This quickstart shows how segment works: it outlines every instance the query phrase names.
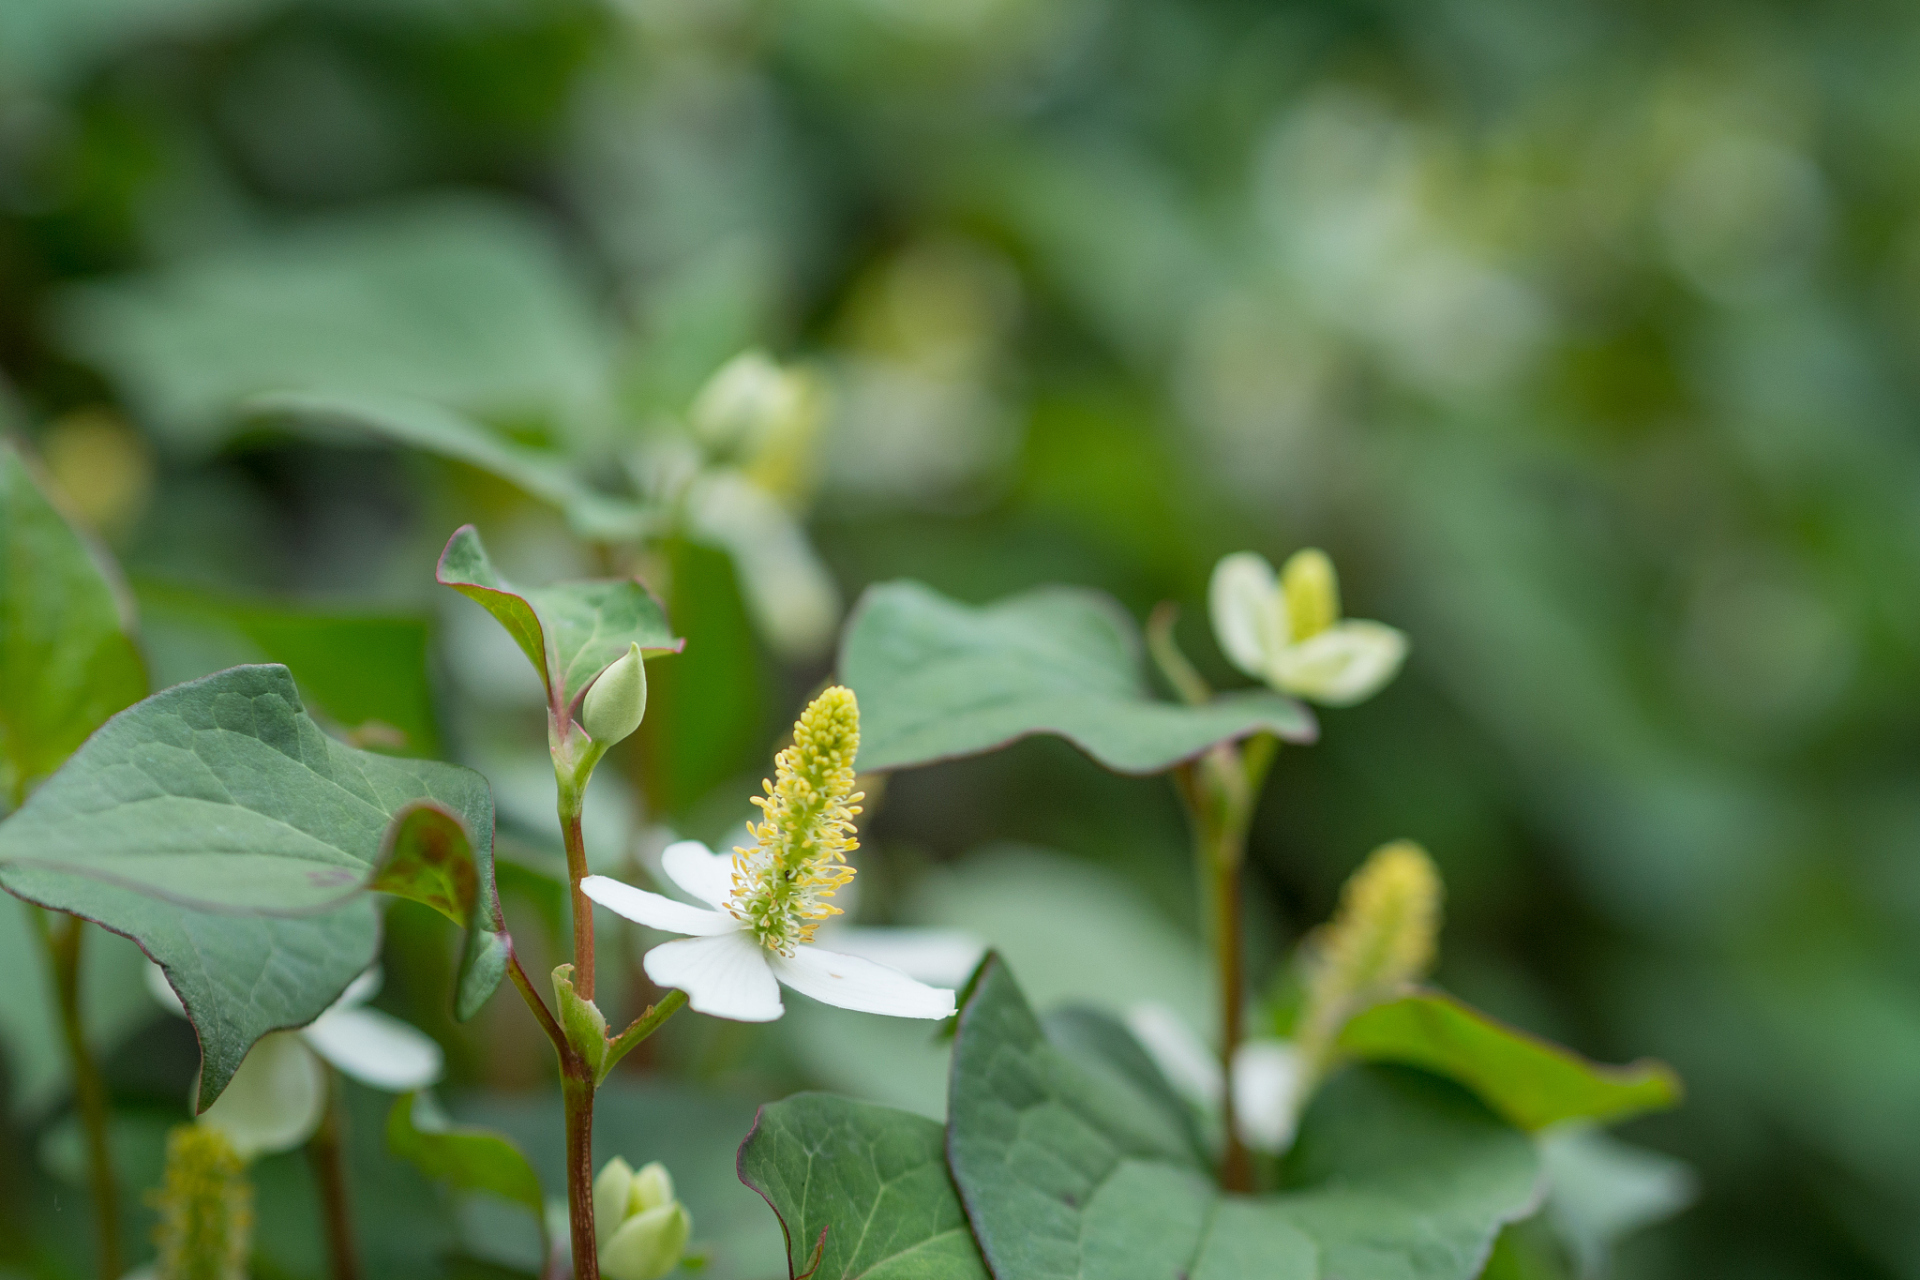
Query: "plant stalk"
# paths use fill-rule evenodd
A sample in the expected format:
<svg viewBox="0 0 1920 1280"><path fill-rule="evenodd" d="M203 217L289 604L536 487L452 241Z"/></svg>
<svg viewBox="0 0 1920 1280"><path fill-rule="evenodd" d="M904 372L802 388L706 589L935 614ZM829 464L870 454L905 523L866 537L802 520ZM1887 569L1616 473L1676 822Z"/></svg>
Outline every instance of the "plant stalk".
<svg viewBox="0 0 1920 1280"><path fill-rule="evenodd" d="M593 904L582 891L581 882L589 874L583 837L581 789L562 776L560 781L558 813L566 850L573 932L573 981L575 989L583 999L593 1000L595 991L595 958Z"/></svg>
<svg viewBox="0 0 1920 1280"><path fill-rule="evenodd" d="M327 1242L330 1280L357 1280L360 1274L354 1237L345 1161L345 1117L338 1074L328 1069L328 1101L322 1122L308 1142L307 1150L320 1197L324 1230Z"/></svg>
<svg viewBox="0 0 1920 1280"><path fill-rule="evenodd" d="M575 1280L599 1280L596 1231L593 1202L593 1182L592 1131L595 1085L589 1065L569 1048L562 1061L562 1079L565 1121L569 1222Z"/></svg>
<svg viewBox="0 0 1920 1280"><path fill-rule="evenodd" d="M63 913L57 929L44 909L31 907L52 972L58 1012L73 1077L75 1102L82 1126L88 1161L90 1185L96 1213L97 1264L102 1280L118 1280L124 1270L116 1183L109 1142L110 1104L102 1078L86 1040L81 1010L80 970L84 923L79 917Z"/></svg>

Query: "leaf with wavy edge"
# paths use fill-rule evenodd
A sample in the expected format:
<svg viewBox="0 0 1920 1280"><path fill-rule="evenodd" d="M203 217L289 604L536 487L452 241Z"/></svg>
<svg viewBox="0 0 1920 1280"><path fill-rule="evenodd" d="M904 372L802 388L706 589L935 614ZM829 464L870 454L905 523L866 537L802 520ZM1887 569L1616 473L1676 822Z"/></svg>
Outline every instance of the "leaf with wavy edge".
<svg viewBox="0 0 1920 1280"><path fill-rule="evenodd" d="M839 659L840 678L860 699L862 715L861 770L911 767L993 750L1030 735L1053 734L1066 738L1109 769L1134 774L1160 773L1218 744L1266 731L1288 741L1309 742L1317 735L1316 721L1304 705L1264 690L1230 693L1198 707L1168 702L1152 696L1143 671L1142 646L1135 624L1109 597L1084 589L1045 587L978 608L953 601L916 582L896 581L868 588L849 620Z"/></svg>
<svg viewBox="0 0 1920 1280"><path fill-rule="evenodd" d="M375 957L379 932L374 901L359 893L375 868L392 818L416 799L438 800L473 832L476 854L491 867L492 801L484 778L460 766L363 752L328 739L306 713L286 667L250 665L164 690L112 718L0 828L0 885L29 901L81 915L132 938L165 969L200 1037L203 1055L201 1106L217 1097L248 1048L266 1031L305 1024L322 1012Z"/></svg>

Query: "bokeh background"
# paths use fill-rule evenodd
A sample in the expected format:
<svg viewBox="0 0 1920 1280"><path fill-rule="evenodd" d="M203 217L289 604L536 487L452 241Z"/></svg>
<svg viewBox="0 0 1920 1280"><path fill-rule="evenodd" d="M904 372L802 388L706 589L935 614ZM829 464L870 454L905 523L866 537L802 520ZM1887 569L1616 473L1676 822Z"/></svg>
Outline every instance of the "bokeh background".
<svg viewBox="0 0 1920 1280"><path fill-rule="evenodd" d="M158 684L251 659L289 662L319 712L368 743L466 760L495 781L517 935L554 919L550 793L534 682L478 612L431 583L438 546L467 519L527 581L636 566L663 591L689 651L654 665L654 712L588 818L601 865L646 864L670 831L725 839L798 704L827 675L841 612L868 582L907 575L974 602L1055 580L1107 588L1135 612L1179 601L1182 642L1211 677L1233 683L1204 628L1203 586L1219 554L1323 545L1341 565L1349 610L1412 634L1406 675L1365 707L1326 713L1323 745L1281 754L1253 842L1251 910L1265 973L1376 842L1407 835L1431 848L1450 886L1441 982L1498 1014L1606 1059L1662 1055L1689 1081L1687 1106L1627 1131L1697 1170L1698 1204L1627 1245L1615 1274L1654 1277L1920 1277L1920 452L1920 11L1893 3L1283 0L8 0L0 4L0 367L8 417L126 568ZM1204 1003L1181 816L1164 782L1109 777L1057 742L891 779L867 830L863 918L966 925L1003 943L1039 993ZM938 1047L805 1008L765 1032L681 1019L606 1107L602 1151L672 1155L723 1275L778 1269L772 1216L727 1180L755 1101L812 1083L938 1110ZM821 399L815 431L740 465L745 505L681 518L629 563L496 476L346 431L326 435L244 409L249 394L286 389L407 395L454 409L608 490L644 491L689 456L688 405L716 367L755 346L806 369ZM83 1214L59 1066L35 981L11 979L0 1017L11 1097L0 1193L0 1267L71 1275ZM456 1109L548 1141L544 1047L508 998L466 1029L446 1018L448 936L425 912L394 908L383 1003L439 1035L454 1054ZM131 1168L149 1170L194 1068L192 1034L148 1004L121 951L100 946L93 978ZM472 1224L378 1156L381 1099L356 1097L363 1225L377 1266L425 1276ZM319 1274L297 1159L261 1167L267 1275ZM4 912L10 975L35 972L26 933Z"/></svg>

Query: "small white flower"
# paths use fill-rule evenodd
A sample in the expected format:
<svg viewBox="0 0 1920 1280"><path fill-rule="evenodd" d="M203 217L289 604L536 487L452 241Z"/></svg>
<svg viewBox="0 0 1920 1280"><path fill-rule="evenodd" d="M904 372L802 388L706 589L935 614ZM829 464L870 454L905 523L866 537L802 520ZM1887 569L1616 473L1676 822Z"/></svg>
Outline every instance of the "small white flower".
<svg viewBox="0 0 1920 1280"><path fill-rule="evenodd" d="M1375 693L1396 675L1408 651L1405 633L1379 622L1341 619L1335 570L1325 553L1310 549L1294 554L1279 575L1259 554L1244 551L1226 556L1216 565L1210 582L1209 605L1216 638L1226 656L1241 670L1282 692L1332 706L1352 705Z"/></svg>
<svg viewBox="0 0 1920 1280"><path fill-rule="evenodd" d="M1239 1044L1233 1059L1233 1091L1236 1132L1248 1148L1271 1153L1284 1152L1292 1143L1301 1104L1302 1060L1292 1041L1271 1037L1254 1037ZM1130 1008L1125 1020L1129 1029L1175 1089L1204 1112L1218 1113L1223 1092L1219 1059L1169 1006L1148 1002Z"/></svg>
<svg viewBox="0 0 1920 1280"><path fill-rule="evenodd" d="M255 1044L219 1098L198 1119L223 1131L238 1154L247 1159L301 1145L317 1130L327 1107L326 1063L369 1087L396 1093L429 1087L441 1078L444 1054L436 1042L405 1022L363 1005L379 991L379 970L370 968L351 983L340 999L306 1027L293 1031L268 1033ZM184 1018L185 1011L159 964L148 965L148 987L163 1007Z"/></svg>
<svg viewBox="0 0 1920 1280"><path fill-rule="evenodd" d="M893 1016L938 1019L955 1013L954 990L930 986L884 964L804 943L792 943L790 954L765 944L747 920L735 915L735 895L753 887L735 882L735 859L714 853L697 841L680 841L662 854L662 869L674 883L709 907L689 905L600 875L583 879L582 890L594 901L628 919L653 928L690 936L651 949L643 961L646 972L659 985L684 990L694 1010L739 1021L772 1021L784 1013L779 984L838 1007Z"/></svg>

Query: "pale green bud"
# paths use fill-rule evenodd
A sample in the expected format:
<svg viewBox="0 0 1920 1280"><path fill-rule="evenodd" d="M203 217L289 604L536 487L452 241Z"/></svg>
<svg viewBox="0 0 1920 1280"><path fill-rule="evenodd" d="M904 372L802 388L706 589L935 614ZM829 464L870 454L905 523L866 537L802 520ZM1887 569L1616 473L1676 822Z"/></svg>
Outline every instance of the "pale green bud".
<svg viewBox="0 0 1920 1280"><path fill-rule="evenodd" d="M649 1163L633 1175L629 1200L628 1213L641 1213L673 1202L675 1198L672 1177L662 1162L655 1161Z"/></svg>
<svg viewBox="0 0 1920 1280"><path fill-rule="evenodd" d="M593 742L602 747L610 747L633 733L643 720L647 699L647 682L644 662L638 642L631 645L628 653L616 661L601 674L587 694L582 707L581 724Z"/></svg>
<svg viewBox="0 0 1920 1280"><path fill-rule="evenodd" d="M601 1235L609 1237L629 1215L634 1176L631 1166L621 1157L616 1156L605 1164L593 1183L593 1198L596 1228Z"/></svg>
<svg viewBox="0 0 1920 1280"><path fill-rule="evenodd" d="M675 1201L627 1218L600 1249L600 1272L609 1280L660 1280L679 1266L690 1237L691 1219L684 1207Z"/></svg>

